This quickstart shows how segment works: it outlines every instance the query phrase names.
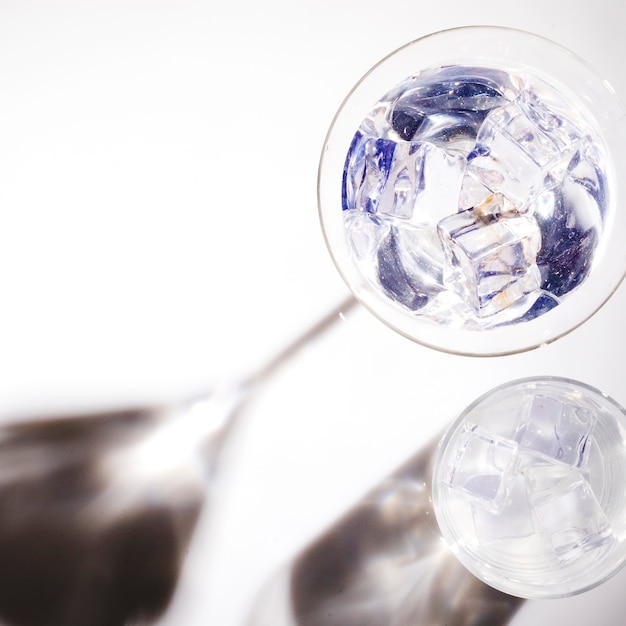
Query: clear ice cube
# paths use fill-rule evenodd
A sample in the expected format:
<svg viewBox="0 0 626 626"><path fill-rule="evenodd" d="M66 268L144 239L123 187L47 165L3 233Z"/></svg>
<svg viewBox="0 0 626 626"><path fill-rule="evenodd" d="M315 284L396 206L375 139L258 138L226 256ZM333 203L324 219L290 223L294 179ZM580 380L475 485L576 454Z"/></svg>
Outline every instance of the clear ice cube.
<svg viewBox="0 0 626 626"><path fill-rule="evenodd" d="M369 280L376 282L378 278L376 266L376 258L381 244L388 235L391 229L391 224L375 215L359 210L350 210L343 213L347 237L353 253Z"/></svg>
<svg viewBox="0 0 626 626"><path fill-rule="evenodd" d="M425 141L466 154L472 149L480 126L490 111L506 103L514 89L512 77L504 72L486 68L450 66L422 72L410 83L393 103L388 115L390 124L400 139L408 141Z"/></svg>
<svg viewBox="0 0 626 626"><path fill-rule="evenodd" d="M441 219L457 212L460 193L466 167L466 161L464 157L450 153L430 143L421 143L416 153L417 185L417 190L412 218L412 222L418 225L428 226L434 229Z"/></svg>
<svg viewBox="0 0 626 626"><path fill-rule="evenodd" d="M461 434L458 446L458 453L450 469L448 477L448 484L452 487L462 491L489 509L496 512L501 511L511 485L511 477L515 472L518 460L517 451L517 445L513 442L495 437L475 426L467 425Z"/></svg>
<svg viewBox="0 0 626 626"><path fill-rule="evenodd" d="M517 102L520 108L531 124L549 138L560 152L568 150L571 145L577 142L583 133L575 124L568 119L568 113L572 113L572 108L555 89L550 88L536 80L530 80L520 92L517 98Z"/></svg>
<svg viewBox="0 0 626 626"><path fill-rule="evenodd" d="M386 181L380 188L377 209L378 213L403 220L410 219L414 213L414 209L419 187L421 161L419 145L400 143L396 145Z"/></svg>
<svg viewBox="0 0 626 626"><path fill-rule="evenodd" d="M413 312L450 326L481 329L534 319L555 307L587 278L603 232L609 200L603 143L573 105L551 87L526 72L506 72L490 67L448 66L422 71L395 86L376 103L355 134L345 161L342 191L342 209L380 217L378 223L352 217L344 222L358 265L370 283ZM488 207L496 197L507 198L515 209L486 217L477 207ZM432 243L441 234L441 245Z"/></svg>
<svg viewBox="0 0 626 626"><path fill-rule="evenodd" d="M473 503L472 510L476 534L480 542L486 544L505 539L518 539L532 536L536 532L532 513L527 495L525 478L522 474L511 475L509 492L500 511L494 511L477 503Z"/></svg>
<svg viewBox="0 0 626 626"><path fill-rule="evenodd" d="M390 231L388 235L381 244L377 252L377 266L379 284L387 295L392 299L410 310L418 310L427 304L429 298L427 293L419 282L407 270L404 266L398 241L397 231L395 229Z"/></svg>
<svg viewBox="0 0 626 626"><path fill-rule="evenodd" d="M345 172L344 187L344 210L359 210L383 215L401 220L409 220L418 225L429 225L433 228L441 218L455 212L458 207L458 199L467 161L463 156L452 154L430 143L397 143L388 139L368 138L360 134L353 143L353 157Z"/></svg>
<svg viewBox="0 0 626 626"><path fill-rule="evenodd" d="M583 143L568 165L566 172L560 185L552 190L544 192L535 202L532 209L539 222L545 244L538 256L538 263L543 279L543 287L558 297L566 294L580 284L587 276L591 268L591 261L603 229L606 200L606 183L597 163L598 155L590 144Z"/></svg>
<svg viewBox="0 0 626 626"><path fill-rule="evenodd" d="M382 192L385 188L391 172L397 143L387 139L367 137L358 131L353 140L344 174L343 195L343 206L344 210L356 209L371 213L377 212Z"/></svg>
<svg viewBox="0 0 626 626"><path fill-rule="evenodd" d="M445 288L443 280L444 252L439 238L433 229L407 224L398 225L395 230L398 247L398 255L403 267L414 283L420 286L421 290L433 297Z"/></svg>
<svg viewBox="0 0 626 626"><path fill-rule="evenodd" d="M564 203L572 208L572 217L579 229L584 232L594 229L600 230L602 222L598 204L585 185L571 176L567 176L564 180L561 189Z"/></svg>
<svg viewBox="0 0 626 626"><path fill-rule="evenodd" d="M544 123L543 128L536 123L540 116L534 114L532 101L523 107L516 101L498 109L487 117L479 132L476 147L469 157L468 172L493 191L504 193L517 205L524 208L536 195L544 190L547 184L551 186L558 184L578 145L579 134L572 136L568 133L561 132L560 125L550 129Z"/></svg>
<svg viewBox="0 0 626 626"><path fill-rule="evenodd" d="M535 395L529 404L526 414L522 416L515 438L521 449L538 453L546 457L574 467L580 467L584 464L586 447L593 430L596 420L595 413L579 405L563 403L558 399L540 395Z"/></svg>
<svg viewBox="0 0 626 626"><path fill-rule="evenodd" d="M580 473L564 466L540 464L529 468L526 473L530 503L540 527L547 536L556 556L563 562L570 562L588 551L602 547L612 539L612 532L610 524L600 504L588 484Z"/></svg>
<svg viewBox="0 0 626 626"><path fill-rule="evenodd" d="M447 259L444 278L447 285L465 299L478 316L484 317L500 312L540 288L541 278L535 259L540 248L541 238L538 224L532 216L520 214L512 204L501 194L493 194L478 206L455 214L440 221L438 227Z"/></svg>
<svg viewBox="0 0 626 626"><path fill-rule="evenodd" d="M545 193L537 199L543 206L538 210L533 206L533 212L538 222L542 237L542 246L537 256L537 262L542 278L542 288L557 298L564 296L581 284L589 274L595 250L600 239L600 230L595 228L583 229L577 223L571 202L579 204L579 200L564 186Z"/></svg>
<svg viewBox="0 0 626 626"><path fill-rule="evenodd" d="M436 320L452 328L462 328L475 331L477 332L483 330L485 326L483 320L479 320L468 306L466 302L456 293L449 289L444 289L434 296L419 312L424 317L431 320Z"/></svg>
<svg viewBox="0 0 626 626"><path fill-rule="evenodd" d="M436 234L432 229L417 227L407 222L391 228L378 246L375 264L378 282L388 296L403 306L412 310L418 310L444 290L443 279L443 250Z"/></svg>
<svg viewBox="0 0 626 626"><path fill-rule="evenodd" d="M463 179L459 199L459 211L470 209L484 202L493 193L486 186L470 174L466 172L466 174Z"/></svg>

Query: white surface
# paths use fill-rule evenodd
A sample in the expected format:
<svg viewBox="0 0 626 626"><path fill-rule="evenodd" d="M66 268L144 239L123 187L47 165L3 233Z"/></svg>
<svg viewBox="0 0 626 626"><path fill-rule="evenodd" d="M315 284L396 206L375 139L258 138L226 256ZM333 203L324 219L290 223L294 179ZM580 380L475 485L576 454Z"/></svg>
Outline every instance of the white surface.
<svg viewBox="0 0 626 626"><path fill-rule="evenodd" d="M410 40L441 28L482 23L524 28L557 40L594 64L626 99L624 3L529 0L522 6L498 1L429 3L404 0L325 0L219 3L204 1L100 0L89 2L3 1L0 5L0 322L0 414L4 416L55 407L174 397L249 369L346 294L326 252L318 224L315 189L319 151L334 112L354 82L382 56ZM259 589L294 554L457 415L469 401L495 385L520 376L550 374L583 380L626 404L623 376L625 287L588 323L556 344L520 356L477 360L440 354L410 343L359 310L281 373L238 430L216 494L216 515L199 529L189 563L205 574L181 587L181 600L163 623L242 626ZM619 585L612 583L561 605L560 619L571 625L589 609L598 624L618 624ZM554 623L554 604L528 603L516 619L516 626Z"/></svg>

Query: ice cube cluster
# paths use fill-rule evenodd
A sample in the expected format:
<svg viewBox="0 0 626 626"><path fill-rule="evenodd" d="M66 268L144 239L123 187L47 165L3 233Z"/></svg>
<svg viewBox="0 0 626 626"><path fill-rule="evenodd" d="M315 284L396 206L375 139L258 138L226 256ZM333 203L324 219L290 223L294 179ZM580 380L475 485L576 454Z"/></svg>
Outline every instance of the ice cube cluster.
<svg viewBox="0 0 626 626"><path fill-rule="evenodd" d="M587 552L605 545L613 539L611 524L589 481L589 447L596 423L596 414L579 403L565 401L546 395L527 396L516 418L495 434L484 426L468 422L463 425L455 441L455 454L444 478L446 484L468 502L472 512L473 528L468 532L482 544L499 543L506 552L517 543L527 551L534 549L551 554L562 563L572 562Z"/></svg>
<svg viewBox="0 0 626 626"><path fill-rule="evenodd" d="M382 97L356 131L345 162L342 196L345 229L354 258L366 280L404 309L441 323L474 330L531 319L556 306L587 277L607 219L608 198L605 149L602 141L572 101L534 75L486 67L448 66L419 72Z"/></svg>

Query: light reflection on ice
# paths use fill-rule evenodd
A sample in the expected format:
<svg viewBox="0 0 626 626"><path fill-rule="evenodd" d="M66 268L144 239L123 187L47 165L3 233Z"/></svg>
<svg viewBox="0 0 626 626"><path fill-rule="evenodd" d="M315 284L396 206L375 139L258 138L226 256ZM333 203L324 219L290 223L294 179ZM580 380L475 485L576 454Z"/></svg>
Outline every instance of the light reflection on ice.
<svg viewBox="0 0 626 626"><path fill-rule="evenodd" d="M379 101L357 131L346 159L342 194L346 231L358 264L367 280L404 308L444 324L475 329L510 323L541 315L555 306L582 282L588 274L605 223L608 200L603 144L571 103L561 93L532 76L483 67L450 66L421 72L396 87ZM481 242L472 243L489 254L467 248L453 231L496 198L514 208L493 218L489 229L474 220ZM354 225L362 226L355 213L369 216L367 253L363 254L363 238L352 233ZM426 235L424 229L432 231L434 238Z"/></svg>

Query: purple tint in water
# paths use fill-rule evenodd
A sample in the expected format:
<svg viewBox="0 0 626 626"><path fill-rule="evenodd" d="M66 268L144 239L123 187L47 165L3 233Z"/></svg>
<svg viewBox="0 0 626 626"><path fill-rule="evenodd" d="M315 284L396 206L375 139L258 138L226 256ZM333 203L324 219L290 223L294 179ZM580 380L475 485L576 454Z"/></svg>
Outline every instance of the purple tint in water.
<svg viewBox="0 0 626 626"><path fill-rule="evenodd" d="M370 284L393 302L416 315L447 325L477 329L506 325L539 317L557 306L588 277L605 226L608 202L606 150L602 141L571 101L532 74L485 67L454 65L423 71L404 81L379 100L356 132L345 162L342 198L348 240L357 240L350 231L354 224L361 224L354 214L367 213L376 218L380 235L366 259L353 248L354 257ZM482 208L495 204L507 206L506 212L484 214ZM421 256L426 241L428 253Z"/></svg>

